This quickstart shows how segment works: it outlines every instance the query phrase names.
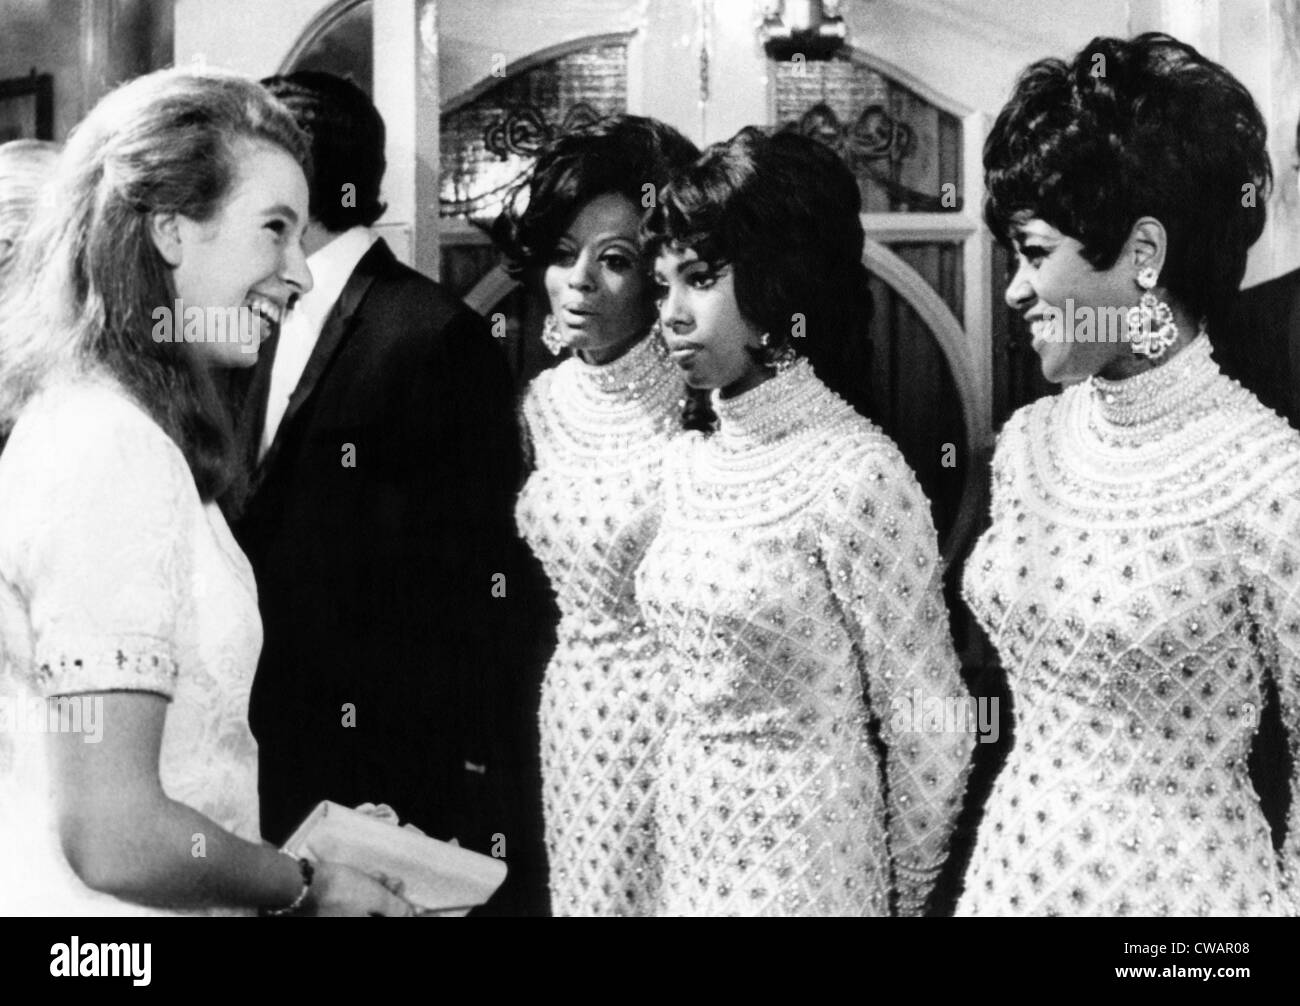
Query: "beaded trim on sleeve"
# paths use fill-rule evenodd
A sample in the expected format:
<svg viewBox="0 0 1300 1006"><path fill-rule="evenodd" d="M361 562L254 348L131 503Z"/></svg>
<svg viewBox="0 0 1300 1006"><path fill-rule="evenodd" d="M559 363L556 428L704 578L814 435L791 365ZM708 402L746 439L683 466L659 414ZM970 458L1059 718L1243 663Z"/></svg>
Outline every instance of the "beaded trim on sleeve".
<svg viewBox="0 0 1300 1006"><path fill-rule="evenodd" d="M58 653L38 653L35 662L36 684L41 693L47 695L110 690L135 690L157 692L170 697L174 691L179 669L172 646L168 641L152 637L139 637L132 639L106 640L89 640L80 645L62 641Z"/></svg>

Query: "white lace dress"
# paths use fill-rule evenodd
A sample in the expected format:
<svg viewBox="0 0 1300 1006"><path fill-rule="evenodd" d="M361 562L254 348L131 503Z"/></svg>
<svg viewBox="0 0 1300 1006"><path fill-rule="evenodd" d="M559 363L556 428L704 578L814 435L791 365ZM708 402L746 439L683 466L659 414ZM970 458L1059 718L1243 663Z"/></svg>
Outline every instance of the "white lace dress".
<svg viewBox="0 0 1300 1006"><path fill-rule="evenodd" d="M160 755L160 778L166 793L247 840L258 841L257 749L247 725L248 694L262 640L255 581L217 506L201 502L188 466L176 445L120 388L106 380L71 379L54 383L32 400L19 418L0 461L0 755L0 913L49 915L179 914L135 905L92 891L76 877L59 848L46 754L50 721L38 715L50 697L74 696L82 712L81 737L89 744L115 727L112 722L94 724L95 694L112 691L152 692L169 699ZM64 730L77 724L67 712L54 726ZM190 854L203 849L196 838Z"/></svg>

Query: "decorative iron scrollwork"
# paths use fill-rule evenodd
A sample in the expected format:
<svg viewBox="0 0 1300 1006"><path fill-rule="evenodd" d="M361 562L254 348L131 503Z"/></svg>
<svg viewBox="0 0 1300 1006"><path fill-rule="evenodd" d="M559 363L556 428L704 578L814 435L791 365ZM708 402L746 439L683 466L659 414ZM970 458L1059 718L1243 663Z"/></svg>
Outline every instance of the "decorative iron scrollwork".
<svg viewBox="0 0 1300 1006"><path fill-rule="evenodd" d="M464 198L456 199L443 196L440 200L440 217L465 217L470 223L485 229L486 225L479 217L484 214L494 217L500 199L524 177L537 154L556 137L566 132L586 126L601 118L601 113L589 104L577 102L568 109L558 126L548 121L544 112L533 105L519 105L504 110L499 117L484 129L482 138L486 152L502 163L523 158L528 161L507 177Z"/></svg>
<svg viewBox="0 0 1300 1006"><path fill-rule="evenodd" d="M843 124L832 108L823 101L809 108L796 122L787 123L783 128L815 139L835 151L855 174L864 174L885 189L892 200L921 211L942 211L961 210L961 197L951 197L945 202L944 197L919 191L899 182L896 178L900 164L915 151L915 133L909 125L896 119L882 105L874 104L864 109L853 123ZM887 170L880 170L883 162Z"/></svg>
<svg viewBox="0 0 1300 1006"><path fill-rule="evenodd" d="M582 127L600 118L627 110L627 37L603 36L575 42L572 48L538 62L526 61L499 80L484 80L473 92L453 101L441 115L439 211L443 219L456 218L473 226L495 220L510 189L519 183L540 151L562 132Z"/></svg>
<svg viewBox="0 0 1300 1006"><path fill-rule="evenodd" d="M570 107L557 128L548 122L543 111L534 106L524 106L506 110L502 117L488 127L484 133L484 145L487 150L503 160L511 156L534 157L556 137L572 130L589 125L601 117L599 112L586 103L579 102Z"/></svg>

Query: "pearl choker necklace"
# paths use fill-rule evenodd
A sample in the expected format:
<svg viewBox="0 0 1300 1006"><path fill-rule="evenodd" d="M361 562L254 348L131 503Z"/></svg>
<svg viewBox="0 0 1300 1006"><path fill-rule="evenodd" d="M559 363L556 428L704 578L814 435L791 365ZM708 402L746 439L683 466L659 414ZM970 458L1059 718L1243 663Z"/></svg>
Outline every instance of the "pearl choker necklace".
<svg viewBox="0 0 1300 1006"><path fill-rule="evenodd" d="M643 337L625 353L613 361L603 364L588 363L574 354L571 367L578 380L596 392L621 398L636 397L640 393L664 381L666 353L656 338Z"/></svg>
<svg viewBox="0 0 1300 1006"><path fill-rule="evenodd" d="M716 389L710 399L721 424L714 440L729 450L741 450L757 445L768 444L819 423L827 416L837 411L850 410L849 406L818 379L807 360L800 358L787 370L768 379L754 388L732 398L723 399Z"/></svg>
<svg viewBox="0 0 1300 1006"><path fill-rule="evenodd" d="M1189 404L1199 399L1219 372L1210 354L1209 337L1202 331L1195 339L1166 363L1136 376L1120 380L1109 380L1096 376L1090 378L1092 412L1097 425L1129 428L1151 424L1185 411Z"/></svg>
<svg viewBox="0 0 1300 1006"><path fill-rule="evenodd" d="M596 458L630 458L635 451L652 446L658 435L677 428L680 423L682 380L679 370L656 345L656 340L644 338L616 360L604 365L592 365L572 355L550 370L540 387L546 390L533 401L535 412L529 419L536 440L551 443L584 466Z"/></svg>

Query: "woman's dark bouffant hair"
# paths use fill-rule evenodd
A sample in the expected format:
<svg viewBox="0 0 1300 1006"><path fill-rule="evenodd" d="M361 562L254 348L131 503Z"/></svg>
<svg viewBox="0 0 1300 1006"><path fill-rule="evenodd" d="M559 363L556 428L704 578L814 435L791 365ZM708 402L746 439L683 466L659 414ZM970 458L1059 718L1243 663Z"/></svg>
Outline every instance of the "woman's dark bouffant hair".
<svg viewBox="0 0 1300 1006"><path fill-rule="evenodd" d="M873 305L863 262L864 232L860 220L861 198L856 178L829 146L789 130L773 134L748 126L727 141L715 144L664 189L655 207L643 220L643 234L650 256L667 247L678 251L690 249L712 266L732 265L736 300L742 315L768 334L773 349L791 348L808 359L823 382L852 401L849 379ZM802 337L795 337L797 315L803 317Z"/></svg>
<svg viewBox="0 0 1300 1006"><path fill-rule="evenodd" d="M639 208L647 205L646 195L658 190L670 177L699 157L698 148L675 129L652 118L630 115L615 115L560 135L541 152L531 172L507 194L505 207L492 228L493 239L504 254L509 272L518 278L543 266L574 216L589 201L604 194L621 194ZM652 304L647 291L647 309Z"/></svg>
<svg viewBox="0 0 1300 1006"><path fill-rule="evenodd" d="M1097 269L1113 266L1134 224L1142 215L1158 219L1166 229L1169 247L1159 283L1213 330L1225 317L1245 272L1247 250L1263 232L1266 195L1272 180L1264 120L1247 89L1224 68L1168 35L1147 33L1130 40L1096 37L1069 62L1045 58L1026 68L986 140L983 159L986 178L985 220L998 239L1009 243L1016 224L1026 217L1040 218L1083 244L1082 255Z"/></svg>

